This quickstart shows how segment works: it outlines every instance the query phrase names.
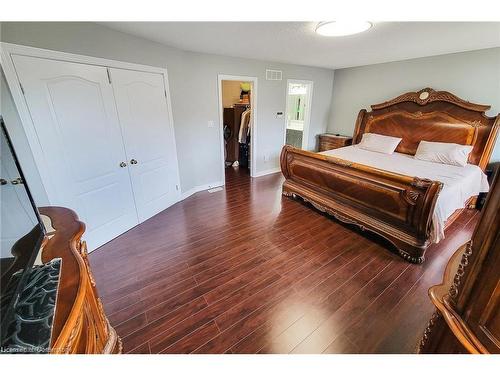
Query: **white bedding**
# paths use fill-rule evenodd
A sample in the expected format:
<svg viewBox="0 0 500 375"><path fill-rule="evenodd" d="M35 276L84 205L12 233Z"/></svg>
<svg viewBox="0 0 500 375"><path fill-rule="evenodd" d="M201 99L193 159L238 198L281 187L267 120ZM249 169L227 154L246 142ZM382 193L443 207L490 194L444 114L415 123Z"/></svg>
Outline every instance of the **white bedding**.
<svg viewBox="0 0 500 375"><path fill-rule="evenodd" d="M478 194L489 190L489 185L486 176L478 166L468 164L464 167L442 164L414 159L413 156L399 153L387 154L364 150L355 145L322 152L321 154L332 156L384 170L409 176L429 179L442 182L443 188L438 197L432 219L433 225L431 240L436 243L444 238L444 228L446 220L456 209L463 208L467 199Z"/></svg>

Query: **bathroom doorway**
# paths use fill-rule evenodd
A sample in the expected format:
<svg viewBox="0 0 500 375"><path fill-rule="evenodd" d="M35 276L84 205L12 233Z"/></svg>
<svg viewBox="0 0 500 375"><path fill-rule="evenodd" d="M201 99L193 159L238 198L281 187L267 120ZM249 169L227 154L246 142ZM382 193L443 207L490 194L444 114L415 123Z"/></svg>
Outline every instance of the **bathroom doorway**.
<svg viewBox="0 0 500 375"><path fill-rule="evenodd" d="M312 81L300 80L287 80L287 87L286 114L285 144L304 149L308 149L309 139L308 139L310 116L310 110L312 101L313 83Z"/></svg>

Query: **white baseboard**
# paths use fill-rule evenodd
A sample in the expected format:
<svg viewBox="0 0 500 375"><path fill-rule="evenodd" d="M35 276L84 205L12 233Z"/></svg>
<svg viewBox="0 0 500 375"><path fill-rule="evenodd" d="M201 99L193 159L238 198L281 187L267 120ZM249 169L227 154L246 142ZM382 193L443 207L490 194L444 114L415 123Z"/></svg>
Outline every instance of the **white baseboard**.
<svg viewBox="0 0 500 375"><path fill-rule="evenodd" d="M185 199L198 192L204 191L215 187L224 186L224 182L222 181L218 181L212 183L196 186L186 191L181 193L179 201L181 201ZM257 177L261 177L270 174L276 173L281 171L280 167L276 167L278 168L274 168L258 172L253 176L251 176L255 178Z"/></svg>
<svg viewBox="0 0 500 375"><path fill-rule="evenodd" d="M210 189L216 187L223 186L224 184L223 180L211 183L197 186L196 186L186 191L181 193L180 199L179 201L183 200L198 192Z"/></svg>
<svg viewBox="0 0 500 375"><path fill-rule="evenodd" d="M257 177L261 177L270 174L276 173L281 171L281 168L279 167L275 168L274 168L258 172L253 176L251 176L255 178Z"/></svg>

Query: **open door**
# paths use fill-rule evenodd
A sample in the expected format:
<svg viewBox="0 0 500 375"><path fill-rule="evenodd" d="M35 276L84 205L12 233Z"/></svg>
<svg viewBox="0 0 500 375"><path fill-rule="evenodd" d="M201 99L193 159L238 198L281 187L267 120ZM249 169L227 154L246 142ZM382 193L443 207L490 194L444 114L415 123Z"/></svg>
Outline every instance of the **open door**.
<svg viewBox="0 0 500 375"><path fill-rule="evenodd" d="M287 85L287 104L286 119L285 144L291 145L298 148L304 149L308 149L308 135L310 116L310 110L312 99L312 94L313 84L311 81L295 80L288 80Z"/></svg>

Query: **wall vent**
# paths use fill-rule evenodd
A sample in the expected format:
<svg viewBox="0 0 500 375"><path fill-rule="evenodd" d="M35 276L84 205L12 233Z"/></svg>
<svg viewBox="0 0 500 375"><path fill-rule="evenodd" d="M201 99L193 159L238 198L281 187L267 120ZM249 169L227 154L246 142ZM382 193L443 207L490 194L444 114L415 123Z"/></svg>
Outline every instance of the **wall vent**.
<svg viewBox="0 0 500 375"><path fill-rule="evenodd" d="M266 69L266 80L270 80L281 81L282 79L282 71L278 70L274 70Z"/></svg>
<svg viewBox="0 0 500 375"><path fill-rule="evenodd" d="M212 188L207 190L209 193L213 193L218 192L223 190L223 188L221 187L214 187L216 188Z"/></svg>

